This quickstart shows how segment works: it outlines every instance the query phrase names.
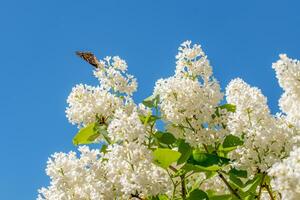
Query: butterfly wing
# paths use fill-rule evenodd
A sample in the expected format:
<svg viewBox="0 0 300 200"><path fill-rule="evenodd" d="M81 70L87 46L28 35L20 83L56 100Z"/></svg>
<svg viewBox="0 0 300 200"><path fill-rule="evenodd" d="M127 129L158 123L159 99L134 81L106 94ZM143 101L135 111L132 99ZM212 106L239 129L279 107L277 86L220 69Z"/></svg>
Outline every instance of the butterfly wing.
<svg viewBox="0 0 300 200"><path fill-rule="evenodd" d="M77 55L81 58L83 59L90 64L96 68L98 68L99 62L95 55L93 53L89 52L76 51L76 55Z"/></svg>

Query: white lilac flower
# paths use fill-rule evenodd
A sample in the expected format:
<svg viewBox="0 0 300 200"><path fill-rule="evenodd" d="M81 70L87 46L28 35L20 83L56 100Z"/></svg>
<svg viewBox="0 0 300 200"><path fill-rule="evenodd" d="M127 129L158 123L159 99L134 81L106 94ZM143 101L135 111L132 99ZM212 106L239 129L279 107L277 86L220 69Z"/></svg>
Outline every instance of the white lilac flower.
<svg viewBox="0 0 300 200"><path fill-rule="evenodd" d="M272 167L268 172L269 175L273 177L273 178L271 183L274 189L279 192L284 200L296 200L300 199L300 148L295 148L292 152L291 150L290 156L282 161L282 162L275 163Z"/></svg>
<svg viewBox="0 0 300 200"><path fill-rule="evenodd" d="M152 152L144 146L137 143L127 143L121 146L116 144L112 146L109 146L107 150L109 152L104 156L107 160L107 165L106 165L108 173L107 174L108 179L113 183L115 189L118 193L122 199L126 199L130 198L133 194L137 194L141 197L144 198L148 196L155 196L159 194L163 194L170 191L172 183L170 181L168 174L161 168L153 164Z"/></svg>
<svg viewBox="0 0 300 200"><path fill-rule="evenodd" d="M166 126L166 130L171 133L177 138L182 138L191 145L195 147L200 146L201 148L203 144L209 145L213 145L219 143L217 142L222 142L225 137L225 136L229 134L229 132L227 128L222 126L222 124L226 124L224 123L216 120L212 120L206 123L205 126L207 127L203 127L202 122L197 120L189 120L189 123L184 123L180 125L171 124L167 124ZM189 126L193 127L193 129L192 130Z"/></svg>
<svg viewBox="0 0 300 200"><path fill-rule="evenodd" d="M205 95L206 92L205 89L200 86L198 82L190 79L184 78L171 77L167 79L161 79L157 81L154 91L154 95L159 95L161 100L159 105L161 109L163 117L168 121L177 124L184 123L186 119L190 119L194 116L202 119L205 121L207 121L211 114L215 111L210 105L210 99L208 95Z"/></svg>
<svg viewBox="0 0 300 200"><path fill-rule="evenodd" d="M63 153L55 153L48 161L46 171L51 180L49 188L40 188L39 193L38 200L74 200L72 199L84 200L88 199L93 200L97 200L101 199L106 200L121 199L127 199L134 195L138 195L143 198L169 192L171 185L168 174L161 168L153 164L152 159L152 153L146 147L136 143L128 143L122 146L116 144L107 148L107 154L103 155L97 150L91 150L85 146L79 148L80 154L80 158L77 157L75 152Z"/></svg>
<svg viewBox="0 0 300 200"><path fill-rule="evenodd" d="M282 96L279 101L279 105L282 111L287 114L288 120L295 125L299 127L300 127L300 105L299 107L300 101L300 63L298 60L294 60L289 58L285 54L281 54L279 60L275 63L273 63L273 68L275 69L277 78L281 87L283 88L284 92Z"/></svg>
<svg viewBox="0 0 300 200"><path fill-rule="evenodd" d="M205 142L213 137L217 135L210 135L215 133L216 129L211 127L213 119L212 116L215 112L217 106L222 96L218 83L208 86L210 87L202 87L198 81L187 78L171 77L170 78L157 81L154 92L154 95L160 95L160 101L159 106L161 110L163 118L168 124L167 126L169 131L179 138L184 138L194 146L198 145Z"/></svg>
<svg viewBox="0 0 300 200"><path fill-rule="evenodd" d="M113 117L113 119L110 123L108 127L109 136L110 136L113 141L118 142L118 141L131 142L136 141L140 143L144 142L146 138L145 135L145 128L143 124L141 122L138 113L135 108L135 110L129 114L124 111L124 109L120 108L121 109L117 109Z"/></svg>
<svg viewBox="0 0 300 200"><path fill-rule="evenodd" d="M215 125L212 116L215 112L218 105L223 97L223 95L220 90L220 85L212 76L212 69L204 53L198 44L191 47L191 42L187 41L182 44L176 57L177 61L176 71L174 76L166 79L161 79L157 81L153 92L155 96L159 94L160 100L159 105L163 118L168 124L168 130L172 132L177 137L185 139L194 146L198 145L214 138L222 138L222 134L218 136ZM189 127L188 129L184 128L181 127ZM190 127L192 124L193 128Z"/></svg>
<svg viewBox="0 0 300 200"><path fill-rule="evenodd" d="M176 64L176 70L175 72L176 76L185 76L200 77L207 82L212 74L212 69L207 58L200 45L195 44L191 46L191 41L184 41L178 49L179 51L176 57L177 61Z"/></svg>
<svg viewBox="0 0 300 200"><path fill-rule="evenodd" d="M249 174L255 173L258 169L263 172L265 171L275 163L287 155L292 147L292 138L294 135L294 130L289 127L284 118L285 117L279 115L275 117L271 116L267 103L266 97L262 94L260 90L254 87L251 87L241 79L233 79L226 88L226 98L228 103L236 105L236 112L229 115L228 124L228 128L231 132L233 134L244 139L244 144L235 150L230 156L235 160L234 164L241 168L248 170Z"/></svg>
<svg viewBox="0 0 300 200"><path fill-rule="evenodd" d="M69 121L73 124L78 124L79 126L83 125L84 126L88 124L96 121L97 117L107 118L113 115L114 111L122 105L122 100L114 95L103 89L99 87L94 87L86 85L80 84L74 87L67 100L68 106L66 110L66 114Z"/></svg>
<svg viewBox="0 0 300 200"><path fill-rule="evenodd" d="M47 167L46 171L51 180L50 186L47 188L40 188L39 193L38 200L71 200L75 199L82 200L88 199L93 200L97 200L101 199L106 200L113 200L113 185L107 180L104 162L100 159L100 154L98 150L90 150L88 147L84 146L79 148L80 153L81 153L78 159L75 152L63 153L56 153L49 159L47 163Z"/></svg>
<svg viewBox="0 0 300 200"><path fill-rule="evenodd" d="M115 57L107 57L100 61L100 67L98 68L94 71L94 75L99 79L100 83L101 86L107 90L112 90L112 92L115 92L123 94L124 93L128 95L132 95L132 93L136 91L137 87L137 82L135 78L131 75L126 73L127 70L127 66L126 62L119 57L117 56L113 56Z"/></svg>

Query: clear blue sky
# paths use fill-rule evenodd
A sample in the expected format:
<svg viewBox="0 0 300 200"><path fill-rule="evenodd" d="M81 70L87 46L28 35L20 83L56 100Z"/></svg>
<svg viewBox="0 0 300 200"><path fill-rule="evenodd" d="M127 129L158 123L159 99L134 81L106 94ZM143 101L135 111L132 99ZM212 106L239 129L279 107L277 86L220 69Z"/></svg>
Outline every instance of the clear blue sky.
<svg viewBox="0 0 300 200"><path fill-rule="evenodd" d="M278 112L277 101L281 93L270 64L278 59L278 54L283 52L295 58L300 58L300 26L299 1L240 1L199 1L177 1L173 0L149 1L114 1L99 1L53 0L49 1L33 0L18 1L12 0L0 1L0 64L1 110L0 119L1 123L0 168L0 200L28 200L35 199L39 187L47 185L49 181L44 171L48 157L52 152L74 150L71 141L77 127L70 125L65 117L66 99L73 85L80 83L96 84L97 80L93 78L91 68L74 55L75 50L89 50L97 53L98 57L109 55L118 55L127 60L130 72L139 79L139 90L134 97L138 101L151 94L156 79L173 75L175 57L178 45L187 38L201 44L208 55L214 68L215 75L224 87L232 78L241 77L251 84L260 87L269 100L269 104L274 112Z"/></svg>

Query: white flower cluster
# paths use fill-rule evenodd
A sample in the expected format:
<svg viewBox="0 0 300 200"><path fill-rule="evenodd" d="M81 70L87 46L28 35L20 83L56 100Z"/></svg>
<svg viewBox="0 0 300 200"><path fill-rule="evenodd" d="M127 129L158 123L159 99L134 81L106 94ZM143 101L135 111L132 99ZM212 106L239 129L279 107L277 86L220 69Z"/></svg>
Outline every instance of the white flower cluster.
<svg viewBox="0 0 300 200"><path fill-rule="evenodd" d="M117 56L111 57L107 57L99 61L99 66L94 72L95 76L99 79L101 85L96 87L80 84L75 86L69 96L67 100L68 105L66 112L67 117L72 124L78 124L78 126L86 126L87 124L95 122L97 118L101 118L107 120L113 115L115 110L125 104L128 107L132 100L131 96L134 91L136 91L137 85L136 79L133 76L126 73L127 69L127 65L126 62ZM125 94L125 96L121 95Z"/></svg>
<svg viewBox="0 0 300 200"><path fill-rule="evenodd" d="M244 139L244 144L234 151L231 156L236 161L234 164L246 170L251 174L258 171L258 170L264 172L276 162L287 155L292 147L292 137L294 133L289 127L282 116L273 117L270 113L267 103L266 97L262 94L260 90L254 87L251 87L241 79L237 78L230 82L226 89L226 98L228 103L236 105L236 112L229 114L228 127L232 134Z"/></svg>
<svg viewBox="0 0 300 200"><path fill-rule="evenodd" d="M280 191L281 195L282 195L282 199L287 200L296 200L300 199L300 148L297 148L292 151L291 150L290 156L282 161L275 164L273 166L269 171L268 174L274 178L272 182L272 185L275 190Z"/></svg>
<svg viewBox="0 0 300 200"><path fill-rule="evenodd" d="M297 60L293 60L289 58L284 54L280 54L280 60L273 64L273 68L274 68L276 72L276 76L278 79L280 85L284 90L284 92L279 102L280 107L283 112L287 114L288 120L295 125L299 127L300 127L300 105L299 107L300 101L300 62Z"/></svg>
<svg viewBox="0 0 300 200"><path fill-rule="evenodd" d="M178 49L179 51L176 57L177 61L176 64L177 64L175 72L176 76L183 76L198 77L202 78L207 83L212 75L212 69L207 58L200 45L195 44L191 47L191 41L184 41Z"/></svg>
<svg viewBox="0 0 300 200"><path fill-rule="evenodd" d="M117 197L123 197L120 199L128 199L134 194L139 194L139 198L145 198L148 196L154 196L168 192L171 190L171 181L166 171L159 167L153 164L152 160L152 153L146 146L136 143L129 143L124 145L113 145L108 148L108 153L104 156L108 160L107 165L108 172L107 174L108 178L113 184L115 189L118 193Z"/></svg>
<svg viewBox="0 0 300 200"><path fill-rule="evenodd" d="M208 121L211 117L208 113L213 114L214 108L210 104L210 99L208 95L204 95L207 93L206 88L201 87L198 81L192 80L188 78L175 77L171 77L166 79L161 79L157 81L155 86L154 95L159 95L161 100L160 107L163 113L162 113L165 119L175 124L179 124L183 123L188 119L192 119L194 116L204 121Z"/></svg>
<svg viewBox="0 0 300 200"><path fill-rule="evenodd" d="M90 123L95 122L97 117L102 117L107 118L111 116L117 108L119 108L122 104L121 99L100 87L94 87L86 85L80 84L74 87L67 100L67 102L69 105L66 110L67 117L72 124L78 124L79 126L83 125L84 126Z"/></svg>
<svg viewBox="0 0 300 200"><path fill-rule="evenodd" d="M102 159L100 159L100 154L98 150L89 150L89 148L85 146L79 148L81 155L78 159L75 152L63 153L55 153L48 161L46 170L47 174L51 179L51 183L49 187L40 189L39 192L38 200L72 200L70 199L83 200L89 199L93 200L106 199L108 200L113 199L112 196L113 191L112 184L108 183L106 175L105 166Z"/></svg>
<svg viewBox="0 0 300 200"><path fill-rule="evenodd" d="M101 86L109 90L111 89L114 92L120 93L124 93L128 95L132 95L132 93L136 91L137 87L137 82L135 78L131 75L126 73L127 69L127 65L126 62L119 57L117 56L113 56L115 57L107 57L102 60L99 61L99 68L98 68L94 71L94 75L99 79Z"/></svg>
<svg viewBox="0 0 300 200"><path fill-rule="evenodd" d="M197 173L193 170L190 174L179 175L183 170L182 166L197 165L202 165L202 157L193 155L195 151L207 151L207 164L216 157L227 156L222 145L224 138L234 141L226 135L232 134L240 138L245 143L237 147L233 145L233 151L229 153L230 164L222 166L222 170L216 172L221 173L233 166L238 169L247 170L249 178L253 177L259 173L272 177L272 184L276 197L282 195L282 199L293 200L300 199L300 149L297 143L300 138L300 62L289 58L285 55L280 55L280 60L273 64L280 86L285 90L281 98L279 104L283 114L272 115L267 104L267 99L258 88L252 87L239 78L232 80L226 88L226 99L228 104L220 105L223 98L219 83L213 76L212 68L200 45L192 45L191 41L185 41L178 49L175 74L171 77L157 81L153 92L154 100L149 99L138 105L133 100L132 95L137 87L137 80L131 75L127 74L127 63L117 56L113 57L107 57L99 61L93 74L100 80L100 85L96 87L80 84L74 87L67 100L68 106L66 110L66 114L69 121L81 128L91 123L97 122L103 129L95 130L85 129L77 134L82 138L82 143L89 143L91 138L100 134L107 142L102 150L91 150L85 146L79 147L79 158L75 152L63 153L56 153L48 160L46 172L51 179L50 187L39 189L38 200L104 200L147 199L162 194L176 198L188 195L192 188L196 188L222 195L227 194L234 190L226 181L230 182L232 177L228 179L228 173L224 173L224 179L221 174L211 177L206 177L207 173ZM262 181L256 190L263 193L258 195L263 199L269 199L268 187L268 181ZM186 163L175 165L174 157L185 148L189 152L182 154L181 159L187 159ZM165 123L166 135L156 134L160 122L156 123L156 119L162 119ZM156 148L168 148L170 152L170 157L157 153ZM154 163L153 154L156 163L167 165L165 170ZM179 140L174 138L185 140L192 148L188 147ZM159 159L165 159L161 163Z"/></svg>
<svg viewBox="0 0 300 200"><path fill-rule="evenodd" d="M159 95L160 99L159 107L160 107L162 113L163 119L169 123L168 128L176 137L183 138L194 146L200 145L203 142L216 138L214 134L215 130L209 127L212 123L213 119L212 116L215 112L218 105L223 97L223 94L221 93L219 84L212 76L212 69L204 53L198 44L191 46L191 42L188 41L183 43L179 49L179 53L176 57L177 61L176 71L174 76L166 79L161 79L157 81L154 90L154 95ZM188 129L183 129L183 127L188 127Z"/></svg>
<svg viewBox="0 0 300 200"><path fill-rule="evenodd" d="M144 126L141 122L139 118L138 112L135 110L129 114L124 111L124 109L117 109L114 115L113 119L110 123L108 127L109 136L110 136L112 140L116 142L120 141L129 142L136 142L140 143L144 142L146 138L145 135L146 131Z"/></svg>
<svg viewBox="0 0 300 200"><path fill-rule="evenodd" d="M109 144L106 150L102 154L97 150L89 150L88 147L79 147L80 156L78 159L75 152L66 153L56 153L49 159L46 172L51 177L51 183L49 187L40 189L38 199L57 200L77 199L88 200L136 199L168 192L171 186L169 175L161 168L153 164L152 151L143 145L146 138L146 128L141 122L139 116L142 113L151 113L151 111L143 106L137 106L131 97L132 93L136 90L137 84L133 76L126 74L127 66L126 62L115 56L114 58L108 57L99 62L99 66L94 73L100 79L100 86L96 87L81 84L74 87L67 100L68 106L66 110L67 117L72 124L76 124L80 127L95 122L104 123L107 127L108 136L112 144Z"/></svg>
<svg viewBox="0 0 300 200"><path fill-rule="evenodd" d="M93 200L106 200L123 199L128 199L137 195L141 198L168 192L171 186L169 177L165 171L152 163L152 156L151 151L144 146L136 143L131 143L124 145L113 145L108 147L108 153L104 155L97 150L90 150L85 146L79 148L81 154L79 159L74 151L67 154L63 153L56 153L49 159L46 171L51 180L51 185L47 188L43 188L39 190L38 200L84 200L88 199Z"/></svg>

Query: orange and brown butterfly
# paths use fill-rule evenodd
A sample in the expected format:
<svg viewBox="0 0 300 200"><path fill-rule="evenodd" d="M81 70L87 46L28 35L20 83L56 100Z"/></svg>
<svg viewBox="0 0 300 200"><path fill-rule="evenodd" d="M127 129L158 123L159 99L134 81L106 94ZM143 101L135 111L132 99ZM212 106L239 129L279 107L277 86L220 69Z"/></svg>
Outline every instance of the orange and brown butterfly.
<svg viewBox="0 0 300 200"><path fill-rule="evenodd" d="M99 62L95 55L94 54L90 52L76 51L75 53L81 58L83 59L90 64L96 68L98 68L99 64Z"/></svg>

